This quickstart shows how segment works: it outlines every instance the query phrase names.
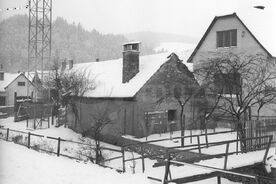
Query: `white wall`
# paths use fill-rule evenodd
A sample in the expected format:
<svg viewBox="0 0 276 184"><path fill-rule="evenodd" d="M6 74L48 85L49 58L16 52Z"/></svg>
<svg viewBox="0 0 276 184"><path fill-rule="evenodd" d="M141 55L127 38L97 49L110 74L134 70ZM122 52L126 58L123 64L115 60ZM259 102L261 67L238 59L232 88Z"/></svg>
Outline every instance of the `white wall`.
<svg viewBox="0 0 276 184"><path fill-rule="evenodd" d="M28 81L30 85L29 88L29 95L30 97L33 91L34 93L34 88L26 78L26 77L22 76L24 75L22 74L15 80L6 88L6 105L14 105L14 92L17 92L17 96L27 96L27 89ZM25 86L18 86L18 82L25 82Z"/></svg>
<svg viewBox="0 0 276 184"><path fill-rule="evenodd" d="M251 35L236 17L229 17L227 18L222 18L217 20L206 37L196 54L193 59L194 67L194 68L198 68L203 61L204 63L204 58L206 58L211 57L212 53L227 52L241 53L256 54L263 54L267 57L267 54ZM225 48L216 48L217 44L216 39L217 35L217 31L231 30L232 29L237 29L237 46L233 47ZM255 33L251 31L253 35Z"/></svg>

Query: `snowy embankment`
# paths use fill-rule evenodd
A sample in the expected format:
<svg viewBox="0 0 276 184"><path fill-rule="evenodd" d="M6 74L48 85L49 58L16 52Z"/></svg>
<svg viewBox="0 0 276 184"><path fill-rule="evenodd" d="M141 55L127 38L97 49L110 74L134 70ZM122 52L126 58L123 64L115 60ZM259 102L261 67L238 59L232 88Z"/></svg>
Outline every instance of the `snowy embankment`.
<svg viewBox="0 0 276 184"><path fill-rule="evenodd" d="M71 183L86 184L124 184L147 184L149 182L144 174L138 174L134 175L125 173L121 174L111 169L103 168L94 164L89 164L79 163L74 160L62 157L57 157L42 153L37 152L33 150L29 150L22 146L0 140L0 161L1 165L0 170L0 183L5 184L50 184L60 184L62 183L67 184Z"/></svg>
<svg viewBox="0 0 276 184"><path fill-rule="evenodd" d="M155 177L161 179L164 177L165 166L154 168L151 166L158 161L145 158L145 174L142 174L142 161L140 160L126 162L126 173L135 173L135 175L119 174L114 170L106 169L88 162L87 164L77 162L68 158L52 156L27 149L26 147L16 145L12 143L7 143L1 140L0 151L1 172L0 173L1 183L19 183L17 182L12 182L14 174L19 181L28 181L19 178L25 176L19 172L25 171L32 174L25 174L29 181L33 173L38 180L43 173L45 173L47 183L56 183L50 179L53 178L58 177L58 183L85 183L86 179L90 181L96 181L100 178L105 178L99 183L109 183L114 180L112 183L117 183L116 177L118 176L123 181L120 183L124 183L124 179L120 176L128 176L130 184L132 177L137 178L138 183L148 183L143 181L148 176ZM228 157L228 169L249 165L262 161L264 153L264 150L247 154L232 155ZM52 127L48 129L33 130L32 133L62 138L74 141L79 141L82 136L67 128L61 127L60 128ZM199 174L208 173L212 171L204 169L199 169L195 167L187 166L179 167L171 166L171 169L173 178L188 176ZM25 122L20 122L14 123L11 118L0 120L0 124L6 128L10 128L27 132ZM218 168L222 168L224 163L224 158L219 158L202 161L197 164L215 167ZM73 154L81 148L75 144L63 142L61 144L61 153L71 153ZM117 159L104 164L112 167L122 169L122 159ZM222 135L214 135L213 140L218 142L218 139L226 140L237 135L230 133L230 136L219 137ZM37 144L42 143L56 145L56 140L46 142L41 138L36 139L32 136L32 140L38 141ZM140 154L128 152L125 152L126 159L135 158L142 156ZM148 137L149 140L164 138L170 134L160 135L158 134ZM109 152L107 156L109 159L120 155L122 153L114 152ZM120 150L120 147L104 143L101 143L106 147ZM216 183L216 179L208 179L205 183ZM165 142L162 144L169 146L176 146L169 142ZM275 151L272 149L268 156L273 155ZM179 132L175 132L173 136L177 136ZM215 151L215 149L208 148L210 149L207 151ZM225 144L221 150L225 151ZM38 183L42 183L44 182L34 180ZM227 179L225 183L231 183ZM100 176L95 177L93 173ZM1 182L3 177L5 182ZM157 182L150 181L150 183L155 183ZM84 172L80 172L83 170L88 170ZM204 181L196 183L204 183L205 179ZM52 164L56 164L59 166L51 165ZM16 147L14 151L12 147ZM57 150L55 146L53 150ZM48 164L47 160L51 160ZM42 155L41 158L37 155ZM142 139L139 141L146 141ZM27 153L20 153L25 151ZM15 160L20 159L20 161Z"/></svg>

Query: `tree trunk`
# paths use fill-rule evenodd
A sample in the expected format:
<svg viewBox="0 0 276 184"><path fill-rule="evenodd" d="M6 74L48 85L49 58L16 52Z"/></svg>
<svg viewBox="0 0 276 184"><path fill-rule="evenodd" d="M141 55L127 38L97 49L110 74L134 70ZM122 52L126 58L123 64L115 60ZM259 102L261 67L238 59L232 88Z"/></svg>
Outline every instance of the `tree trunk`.
<svg viewBox="0 0 276 184"><path fill-rule="evenodd" d="M184 107L185 106L181 105L180 120L181 135L181 145L183 148L184 144L184 137L183 139L184 135L184 130L185 126L183 126L183 115Z"/></svg>
<svg viewBox="0 0 276 184"><path fill-rule="evenodd" d="M246 137L245 127L244 127L242 122L241 122L240 118L237 118L237 131L238 137L240 140L240 148L243 153L246 149L246 140L244 140Z"/></svg>

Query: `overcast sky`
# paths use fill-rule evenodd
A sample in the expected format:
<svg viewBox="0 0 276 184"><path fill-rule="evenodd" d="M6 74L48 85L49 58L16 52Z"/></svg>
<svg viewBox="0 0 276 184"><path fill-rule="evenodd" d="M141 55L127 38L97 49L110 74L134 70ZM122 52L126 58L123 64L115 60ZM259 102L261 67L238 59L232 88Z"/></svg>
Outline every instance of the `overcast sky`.
<svg viewBox="0 0 276 184"><path fill-rule="evenodd" d="M203 35L214 16L227 14L236 12L239 16L260 41L271 48L276 50L276 0L52 0L53 8L53 19L59 16L65 18L70 22L81 23L86 29L90 30L95 29L103 33L121 33L141 31L150 31L176 33L195 37L199 39ZM3 8L24 5L28 2L25 0L0 0L0 8ZM27 10L14 12L0 12L0 21L14 13L27 13ZM258 5L264 5L266 9L260 10L252 7Z"/></svg>

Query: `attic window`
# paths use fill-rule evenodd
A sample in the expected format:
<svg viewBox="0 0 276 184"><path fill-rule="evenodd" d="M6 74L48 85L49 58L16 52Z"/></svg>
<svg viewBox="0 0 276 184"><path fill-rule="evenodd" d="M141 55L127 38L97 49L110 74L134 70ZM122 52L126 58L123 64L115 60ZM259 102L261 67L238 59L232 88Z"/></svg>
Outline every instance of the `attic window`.
<svg viewBox="0 0 276 184"><path fill-rule="evenodd" d="M18 86L25 86L25 82L18 82Z"/></svg>
<svg viewBox="0 0 276 184"><path fill-rule="evenodd" d="M226 47L237 46L237 31L235 28L234 30L220 31L217 32L217 48L222 47Z"/></svg>

